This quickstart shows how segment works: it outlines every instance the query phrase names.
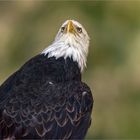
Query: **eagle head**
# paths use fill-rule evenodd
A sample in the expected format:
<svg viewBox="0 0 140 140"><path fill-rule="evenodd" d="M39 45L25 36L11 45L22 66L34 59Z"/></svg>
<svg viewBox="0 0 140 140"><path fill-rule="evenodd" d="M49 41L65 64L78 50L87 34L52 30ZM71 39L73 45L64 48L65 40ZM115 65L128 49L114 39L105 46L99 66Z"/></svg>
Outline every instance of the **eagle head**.
<svg viewBox="0 0 140 140"><path fill-rule="evenodd" d="M86 62L88 53L89 41L89 37L84 27L78 22L74 20L66 20L61 26L52 44L48 47L41 53L43 53L48 55L48 57L54 57L57 59L61 57L64 57L65 60L68 57L72 58L73 60L77 62L79 67L82 72L85 66L86 68Z"/></svg>

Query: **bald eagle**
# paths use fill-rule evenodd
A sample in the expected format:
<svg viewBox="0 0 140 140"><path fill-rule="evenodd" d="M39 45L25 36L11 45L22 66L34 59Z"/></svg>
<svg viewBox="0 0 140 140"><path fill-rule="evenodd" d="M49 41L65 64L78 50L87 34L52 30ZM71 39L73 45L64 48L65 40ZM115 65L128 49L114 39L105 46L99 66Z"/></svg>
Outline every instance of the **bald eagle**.
<svg viewBox="0 0 140 140"><path fill-rule="evenodd" d="M53 43L49 46L41 53L27 61L24 65L7 79L0 87L0 139L8 139L12 140L17 139L84 139L84 138L91 123L91 115L93 104L93 99L91 91L89 87L85 83L81 81L81 74L83 70L86 65L86 61L88 53L89 41L89 37L86 31L82 25L78 22L74 20L68 20L63 23L56 36Z"/></svg>

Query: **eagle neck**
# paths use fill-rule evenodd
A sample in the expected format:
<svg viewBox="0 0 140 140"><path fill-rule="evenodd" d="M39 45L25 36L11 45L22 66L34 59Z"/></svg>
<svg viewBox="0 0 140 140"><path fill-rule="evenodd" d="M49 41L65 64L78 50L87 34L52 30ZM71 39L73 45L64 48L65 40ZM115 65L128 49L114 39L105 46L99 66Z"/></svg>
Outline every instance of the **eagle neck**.
<svg viewBox="0 0 140 140"><path fill-rule="evenodd" d="M63 57L65 59L69 58L73 60L75 62L77 62L78 66L79 67L81 72L83 71L84 67L86 67L86 63L87 53L89 53L85 50L83 49L86 48L80 45L82 44L79 44L74 41L68 40L64 40L66 41L57 41L53 43L42 52L44 55L48 55L48 58L53 57L55 57L57 59ZM70 43L71 42L73 43Z"/></svg>

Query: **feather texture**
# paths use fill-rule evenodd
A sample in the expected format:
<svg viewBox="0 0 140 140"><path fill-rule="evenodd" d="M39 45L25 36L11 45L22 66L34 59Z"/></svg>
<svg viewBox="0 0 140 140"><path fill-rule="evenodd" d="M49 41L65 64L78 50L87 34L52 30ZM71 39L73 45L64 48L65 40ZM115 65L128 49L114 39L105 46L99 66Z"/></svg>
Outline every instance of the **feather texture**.
<svg viewBox="0 0 140 140"><path fill-rule="evenodd" d="M80 70L77 63L72 61L70 58L64 59L65 58L60 58L56 60L54 57L50 58L46 56L42 55L38 55L30 60L25 64L15 73L11 76L1 85L0 90L0 138L2 139L6 138L25 139L35 138L44 139L80 139L84 137L90 124L91 119L90 117L93 104L93 100L91 92L89 88L86 84L81 82L81 77Z"/></svg>

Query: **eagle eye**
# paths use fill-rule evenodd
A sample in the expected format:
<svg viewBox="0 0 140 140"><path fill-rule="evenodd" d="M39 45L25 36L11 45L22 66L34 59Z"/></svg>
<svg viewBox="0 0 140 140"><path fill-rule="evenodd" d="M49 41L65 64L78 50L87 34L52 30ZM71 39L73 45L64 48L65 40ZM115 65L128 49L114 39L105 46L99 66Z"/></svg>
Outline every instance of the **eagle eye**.
<svg viewBox="0 0 140 140"><path fill-rule="evenodd" d="M63 33L65 29L65 27L61 27L61 32Z"/></svg>
<svg viewBox="0 0 140 140"><path fill-rule="evenodd" d="M82 28L78 27L76 28L78 33L82 33Z"/></svg>

